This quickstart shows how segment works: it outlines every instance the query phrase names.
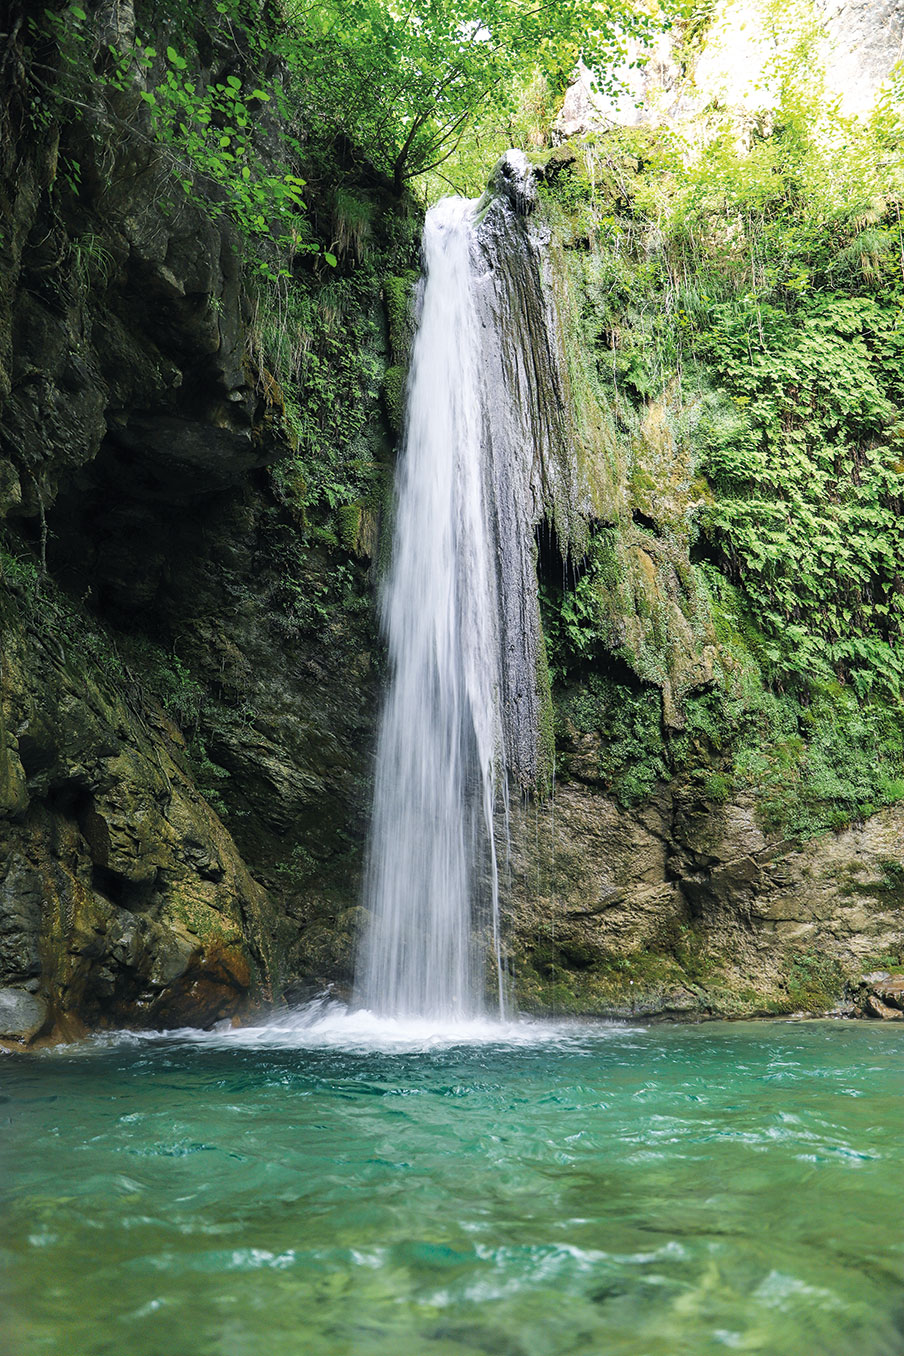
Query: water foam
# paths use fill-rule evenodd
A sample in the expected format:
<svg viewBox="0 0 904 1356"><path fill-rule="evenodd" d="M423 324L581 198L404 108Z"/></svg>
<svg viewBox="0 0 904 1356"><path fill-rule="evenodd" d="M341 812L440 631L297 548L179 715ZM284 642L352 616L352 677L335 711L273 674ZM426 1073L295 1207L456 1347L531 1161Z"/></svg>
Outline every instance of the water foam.
<svg viewBox="0 0 904 1356"><path fill-rule="evenodd" d="M385 1016L325 998L271 1016L259 1024L234 1027L224 1022L208 1032L189 1027L165 1032L121 1031L100 1034L79 1043L79 1049L159 1042L242 1048L332 1049L356 1052L425 1053L460 1047L562 1047L636 1033L644 1028L603 1021L519 1019L507 1020L479 1016L466 1019Z"/></svg>

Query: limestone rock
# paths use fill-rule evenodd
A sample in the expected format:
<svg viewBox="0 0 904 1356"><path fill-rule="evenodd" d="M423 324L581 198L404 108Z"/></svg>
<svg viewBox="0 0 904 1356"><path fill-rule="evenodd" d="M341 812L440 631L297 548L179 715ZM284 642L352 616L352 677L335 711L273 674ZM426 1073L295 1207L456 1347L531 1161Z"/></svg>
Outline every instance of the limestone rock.
<svg viewBox="0 0 904 1356"><path fill-rule="evenodd" d="M898 1009L886 1005L875 994L869 994L865 1002L865 1011L867 1016L883 1020L904 1020L904 1013Z"/></svg>
<svg viewBox="0 0 904 1356"><path fill-rule="evenodd" d="M0 1039L9 1039L24 1042L28 1042L42 1030L47 1020L47 1007L42 999L24 989L8 987L0 989Z"/></svg>
<svg viewBox="0 0 904 1356"><path fill-rule="evenodd" d="M846 979L859 1009L886 1016L904 1011L904 977L881 972L858 985L863 964L871 955L900 953L904 947L904 886L896 866L904 860L904 805L892 806L859 825L814 839L801 846L770 839L757 824L752 801L742 799L719 806L697 800L679 781L636 809L620 807L592 783L570 782L558 787L554 803L512 814L512 892L519 902L510 919L517 982L524 1002L535 1007L625 1015L627 1004L648 1013L677 1011L668 994L684 988L693 998L689 1011L723 1014L830 1010L839 999Z"/></svg>

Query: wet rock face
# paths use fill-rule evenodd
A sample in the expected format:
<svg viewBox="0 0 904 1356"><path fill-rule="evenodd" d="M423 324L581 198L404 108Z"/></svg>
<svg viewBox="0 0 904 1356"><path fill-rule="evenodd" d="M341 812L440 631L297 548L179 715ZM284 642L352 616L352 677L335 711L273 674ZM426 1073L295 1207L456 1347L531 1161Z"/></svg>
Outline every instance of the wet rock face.
<svg viewBox="0 0 904 1356"><path fill-rule="evenodd" d="M356 592L353 616L335 594L335 557L300 545L303 528L274 496L263 467L288 453L278 384L247 358L250 316L234 232L183 196L148 139L138 92L121 95L136 132L111 136L97 110L85 109L82 121L0 146L0 528L5 560L0 566L0 984L10 990L10 1040L85 1027L207 1025L269 995L298 974L321 980L350 973L377 687L365 563L341 557ZM99 5L97 20L114 44L130 41L134 6ZM159 662L188 687L165 708L151 669ZM81 168L79 193L61 191L60 166L76 159ZM21 576L15 558L37 563L44 556L48 577Z"/></svg>
<svg viewBox="0 0 904 1356"><path fill-rule="evenodd" d="M757 824L752 803L743 800L719 806L700 802L678 781L633 810L620 807L591 785L572 782L558 788L554 804L522 808L513 818L513 895L520 901L510 920L515 967L524 1001L547 1010L670 1013L754 1013L830 1010L848 986L856 1010L882 1018L904 1009L902 980L883 973L859 979L871 958L904 950L904 807L891 807L863 823L798 846L768 838Z"/></svg>
<svg viewBox="0 0 904 1356"><path fill-rule="evenodd" d="M264 891L252 880L227 832L194 786L186 768L178 731L161 717L152 729L101 673L62 654L25 629L10 606L3 613L4 814L0 818L0 969L9 994L20 995L5 1017L6 1035L28 1040L63 1015L74 1015L90 1026L115 1023L157 1026L208 1024L241 1008L255 982L258 991L267 984L273 923Z"/></svg>
<svg viewBox="0 0 904 1356"><path fill-rule="evenodd" d="M482 341L479 359L483 410L484 463L494 509L501 649L504 655L501 702L508 773L521 786L535 786L546 778L541 733L545 715L545 663L538 601L535 532L547 513L566 543L583 533L589 499L578 470L576 454L579 438L569 403L568 369L549 271L549 230L536 211L539 201L536 172L522 151L510 150L497 162L478 207L474 241L474 297Z"/></svg>

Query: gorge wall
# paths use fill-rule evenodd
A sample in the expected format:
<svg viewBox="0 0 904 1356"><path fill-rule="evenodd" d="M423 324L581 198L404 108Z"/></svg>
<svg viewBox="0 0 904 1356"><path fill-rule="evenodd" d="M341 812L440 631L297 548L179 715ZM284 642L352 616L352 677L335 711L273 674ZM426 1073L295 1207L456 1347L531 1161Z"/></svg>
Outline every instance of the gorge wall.
<svg viewBox="0 0 904 1356"><path fill-rule="evenodd" d="M389 539L389 490L411 328L409 296L417 265L418 212L337 135L330 174L310 175L307 206L315 248L294 260L289 278L257 278L212 188L174 189L172 159L154 139L137 85L109 93L64 79L54 36L32 26L45 7L15 0L3 53L0 278L0 625L0 1035L17 1042L102 1026L204 1024L351 980L382 660L373 619L374 586ZM530 510L549 674L540 674L548 756L536 788L514 798L506 916L519 1000L542 1011L730 1013L827 1009L863 969L900 963L904 944L904 823L899 704L886 695L860 706L849 682L798 701L768 656L774 640L757 628L752 565L721 553L699 519L730 497L702 463L725 419L720 396L649 362L640 319L663 301L645 268L658 255L639 224L644 147L563 148L536 157L537 226L548 243L538 284L561 328L582 510L568 527L553 481L532 488ZM205 78L261 79L201 11L186 21ZM100 50L154 29L156 6L87 5ZM279 138L278 124L260 117L261 155ZM832 333L852 354L861 342L839 320ZM859 439L879 447L889 411Z"/></svg>
<svg viewBox="0 0 904 1356"><path fill-rule="evenodd" d="M30 26L44 6L16 5L6 62L0 358L0 497L5 524L2 564L2 762L0 766L0 932L4 1031L11 1035L108 1023L209 1023L254 1001L278 997L292 978L350 976L350 944L369 798L370 756L377 688L371 597L372 555L393 437L392 353L383 296L417 260L416 220L349 149L343 214L329 190L310 205L315 226L339 255L340 285L323 261L302 259L291 285L307 310L291 344L308 349L307 438L327 458L328 496L300 465L287 387L269 369L287 323L278 311L284 282L250 286L236 230L226 218L174 187L171 155L153 141L138 87L108 96L99 80L51 88L35 128L33 66L61 66L60 54ZM208 79L243 66L208 14L196 14ZM124 9L99 4L90 15L100 39ZM396 345L404 343L405 305L394 320Z"/></svg>

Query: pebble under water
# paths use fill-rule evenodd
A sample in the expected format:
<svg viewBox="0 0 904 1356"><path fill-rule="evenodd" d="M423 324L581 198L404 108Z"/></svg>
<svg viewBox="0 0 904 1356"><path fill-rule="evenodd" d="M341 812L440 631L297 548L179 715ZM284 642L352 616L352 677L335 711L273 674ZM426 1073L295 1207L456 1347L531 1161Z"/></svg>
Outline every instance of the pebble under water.
<svg viewBox="0 0 904 1356"><path fill-rule="evenodd" d="M551 1024L479 1025L444 1034L324 1008L265 1028L218 1034L99 1038L38 1056L2 1060L2 1349L14 1356L344 1356L695 1356L734 1351L776 1356L886 1356L904 1351L902 1032L877 1023L788 1022L639 1027Z"/></svg>

